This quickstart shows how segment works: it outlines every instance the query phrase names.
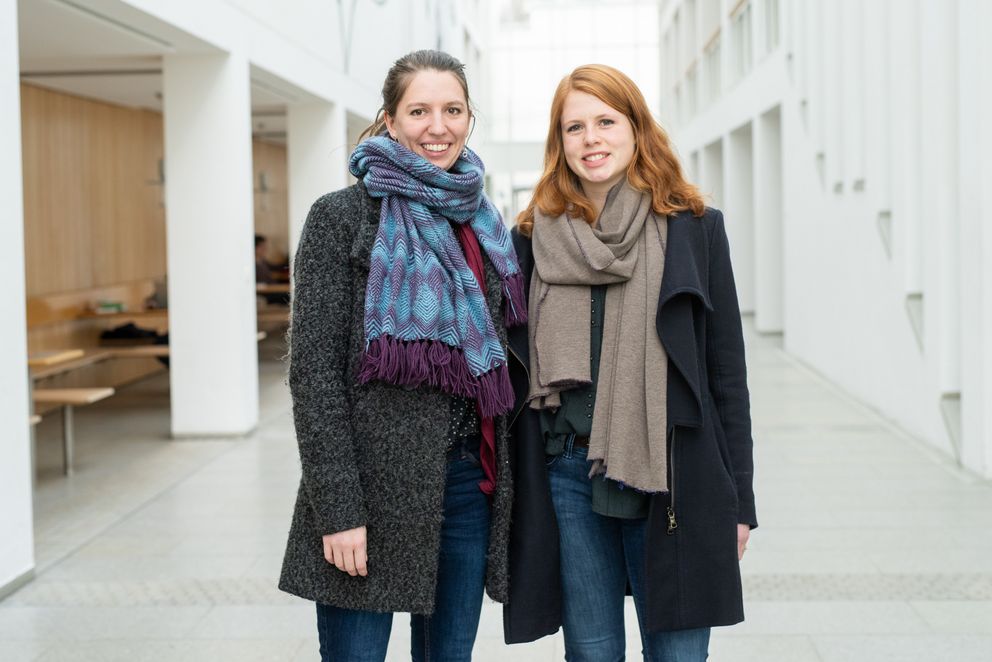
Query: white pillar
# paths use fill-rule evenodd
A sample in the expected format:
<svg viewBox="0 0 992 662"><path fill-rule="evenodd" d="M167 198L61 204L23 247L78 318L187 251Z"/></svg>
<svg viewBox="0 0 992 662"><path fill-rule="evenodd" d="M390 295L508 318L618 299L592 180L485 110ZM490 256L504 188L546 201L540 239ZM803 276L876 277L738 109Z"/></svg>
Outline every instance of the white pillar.
<svg viewBox="0 0 992 662"><path fill-rule="evenodd" d="M805 110L803 114L811 140L814 146L817 162L817 170L821 184L826 191L826 120L827 106L825 57L823 42L828 38L824 33L824 3L814 0L809 0L806 5L804 40L805 45L807 80L805 84Z"/></svg>
<svg viewBox="0 0 992 662"><path fill-rule="evenodd" d="M960 183L961 253L961 348L962 352L961 399L962 434L961 461L963 465L987 478L992 478L992 377L992 188L986 184L992 177L992 131L985 120L992 111L992 72L986 64L992 60L992 47L986 37L985 28L992 19L992 4L984 0L962 0L958 20L958 44L960 95L957 115Z"/></svg>
<svg viewBox="0 0 992 662"><path fill-rule="evenodd" d="M865 79L863 103L863 112L865 116L865 167L866 187L873 213L880 212L891 213L890 138L888 125L891 121L892 109L891 102L889 42L891 29L888 0L877 0L864 4L864 25L876 26L865 40L865 57L863 65Z"/></svg>
<svg viewBox="0 0 992 662"><path fill-rule="evenodd" d="M940 393L960 392L960 303L959 253L960 223L958 214L957 155L957 47L956 0L924 0L921 5L921 25L925 26L921 33L921 77L920 104L923 135L920 163L922 170L921 207L924 242L924 296L928 303L924 309L924 327L927 331L927 364L935 370Z"/></svg>
<svg viewBox="0 0 992 662"><path fill-rule="evenodd" d="M920 195L922 186L920 172L923 128L920 121L920 23L917 0L908 0L897 4L889 14L891 22L889 29L890 87L890 112L891 186L893 253L901 266L905 291L909 295L923 292L923 246Z"/></svg>
<svg viewBox="0 0 992 662"><path fill-rule="evenodd" d="M287 150L289 193L289 253L292 259L295 254L303 224L314 201L322 195L343 188L347 183L347 165L350 153L347 135L346 112L342 104L338 103L313 102L288 106L287 116Z"/></svg>
<svg viewBox="0 0 992 662"><path fill-rule="evenodd" d="M754 203L753 193L755 176L760 177L764 174L753 170L752 128L750 123L730 133L725 143L726 147L722 160L725 196L720 204L724 212L740 306L742 312L756 312L756 271L760 268L756 262Z"/></svg>
<svg viewBox="0 0 992 662"><path fill-rule="evenodd" d="M237 54L165 56L163 64L167 231L172 409L172 435L182 437L244 434L255 428L258 420L258 380L253 242L253 207L249 69L246 59Z"/></svg>
<svg viewBox="0 0 992 662"><path fill-rule="evenodd" d="M784 280L787 276L784 269L783 170L781 109L777 107L762 115L756 120L753 135L753 161L749 166L754 170L754 205L755 231L754 235L755 287L755 325L757 330L763 332L782 332L784 324Z"/></svg>
<svg viewBox="0 0 992 662"><path fill-rule="evenodd" d="M34 568L31 464L26 332L23 212L17 4L17 0L0 0L0 98L5 100L0 106L0 198L3 202L3 220L0 224L0 281L5 285L5 307L4 322L0 327L0 394L0 420L4 421L3 433L0 437L0 597L29 577Z"/></svg>
<svg viewBox="0 0 992 662"><path fill-rule="evenodd" d="M845 143L844 137L848 129L844 124L845 84L843 77L842 54L845 47L842 32L842 5L838 2L823 3L822 45L821 50L823 57L823 123L823 144L825 159L825 185L828 192L843 192L845 157L844 153Z"/></svg>
<svg viewBox="0 0 992 662"><path fill-rule="evenodd" d="M865 26L866 10L864 0L845 0L841 5L841 20L843 40L840 50L841 64L841 83L843 102L842 120L843 124L843 171L846 182L845 190L863 190L865 184L864 137L865 110L863 101L865 94ZM883 30L885 26L878 25L875 29ZM877 37L872 33L872 40Z"/></svg>

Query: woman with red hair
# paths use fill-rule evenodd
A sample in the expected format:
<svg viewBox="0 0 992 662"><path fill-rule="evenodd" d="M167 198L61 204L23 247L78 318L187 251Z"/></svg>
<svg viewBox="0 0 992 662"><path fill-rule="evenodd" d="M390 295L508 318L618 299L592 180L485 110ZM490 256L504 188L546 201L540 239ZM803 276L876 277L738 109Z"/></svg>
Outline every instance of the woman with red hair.
<svg viewBox="0 0 992 662"><path fill-rule="evenodd" d="M529 327L511 330L511 373L518 402L512 430L516 490L510 548L510 598L503 614L507 643L529 641L563 628L567 660L623 660L625 656L623 595L629 586L636 607L645 661L696 662L706 660L711 627L743 621L739 563L756 520L752 484L752 443L742 326L722 213L705 205L699 191L686 180L665 132L652 116L638 87L623 73L603 64L579 67L560 82L552 103L543 174L512 235L529 292Z"/></svg>

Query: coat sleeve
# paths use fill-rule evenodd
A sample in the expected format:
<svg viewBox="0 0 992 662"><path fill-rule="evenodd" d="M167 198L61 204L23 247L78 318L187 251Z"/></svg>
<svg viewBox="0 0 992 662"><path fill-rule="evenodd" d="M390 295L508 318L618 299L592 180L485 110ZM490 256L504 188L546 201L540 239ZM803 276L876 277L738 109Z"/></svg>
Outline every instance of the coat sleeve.
<svg viewBox="0 0 992 662"><path fill-rule="evenodd" d="M289 383L292 397L294 419L302 469L302 488L309 500L322 536L365 525L366 517L363 492L355 457L348 386L348 354L352 324L351 313L353 284L350 272L349 254L351 242L346 236L347 217L358 207L345 204L348 190L320 198L312 207L303 229L294 264L295 282L291 318Z"/></svg>
<svg viewBox="0 0 992 662"><path fill-rule="evenodd" d="M715 210L715 221L710 239L709 256L709 288L712 310L707 311L706 334L706 349L709 385L726 439L738 495L738 522L753 527L757 526L753 487L753 463L750 409L742 325L726 230L722 213Z"/></svg>

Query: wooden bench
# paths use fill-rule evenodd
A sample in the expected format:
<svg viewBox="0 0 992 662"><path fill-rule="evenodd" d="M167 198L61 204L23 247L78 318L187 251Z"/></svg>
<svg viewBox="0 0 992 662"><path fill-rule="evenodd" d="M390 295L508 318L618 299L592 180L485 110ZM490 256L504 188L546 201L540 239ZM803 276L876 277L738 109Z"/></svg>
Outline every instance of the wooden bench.
<svg viewBox="0 0 992 662"><path fill-rule="evenodd" d="M30 372L32 380L37 380L72 371L110 359L113 350L103 349L88 349L86 350L79 350L76 358L40 366L36 364L31 366Z"/></svg>
<svg viewBox="0 0 992 662"><path fill-rule="evenodd" d="M60 405L62 412L63 444L63 466L65 475L71 475L73 471L74 452L73 407L83 406L103 400L113 395L115 390L109 387L97 387L95 388L44 389L36 389L32 391L32 398L35 404L51 404Z"/></svg>

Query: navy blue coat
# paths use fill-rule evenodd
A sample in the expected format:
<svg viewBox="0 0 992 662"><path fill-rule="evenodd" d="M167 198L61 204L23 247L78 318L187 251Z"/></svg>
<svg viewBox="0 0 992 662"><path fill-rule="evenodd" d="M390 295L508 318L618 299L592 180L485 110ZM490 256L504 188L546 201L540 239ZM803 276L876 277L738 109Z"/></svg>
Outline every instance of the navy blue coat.
<svg viewBox="0 0 992 662"><path fill-rule="evenodd" d="M667 406L671 460L670 493L651 497L645 548L645 572L647 591L646 627L652 632L736 624L744 619L737 547L737 523L757 526L752 484L753 468L751 426L741 319L722 213L709 207L701 218L684 211L670 216L665 268L656 317L656 329L669 357ZM507 643L527 642L555 632L561 627L561 595L558 529L551 500L542 439L537 413L524 405L528 386L529 353L526 327L510 330L511 375L517 399L511 430L511 457L515 486L509 553L509 600L504 606L504 635ZM529 287L533 261L530 239L513 230L514 245ZM669 533L668 506L673 506L678 526Z"/></svg>

